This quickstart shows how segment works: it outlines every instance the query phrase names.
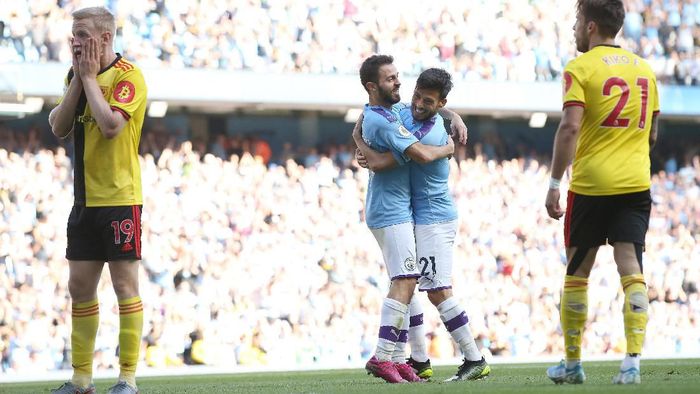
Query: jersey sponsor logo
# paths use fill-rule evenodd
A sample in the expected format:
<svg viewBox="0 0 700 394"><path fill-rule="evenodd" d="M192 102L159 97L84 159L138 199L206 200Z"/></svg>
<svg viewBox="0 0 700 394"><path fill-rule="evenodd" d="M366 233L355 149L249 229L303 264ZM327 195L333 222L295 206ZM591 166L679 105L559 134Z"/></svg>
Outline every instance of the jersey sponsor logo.
<svg viewBox="0 0 700 394"><path fill-rule="evenodd" d="M398 130L400 135L404 137L408 137L411 136L411 132L402 125L399 125L399 126Z"/></svg>
<svg viewBox="0 0 700 394"><path fill-rule="evenodd" d="M100 86L100 90L101 90L103 96L106 98L109 96L109 87L105 86Z"/></svg>
<svg viewBox="0 0 700 394"><path fill-rule="evenodd" d="M76 120L81 123L94 123L96 122L94 118L90 115L81 115L76 117Z"/></svg>
<svg viewBox="0 0 700 394"><path fill-rule="evenodd" d="M130 103L133 99L135 95L135 86L131 82L127 81L122 81L117 84L113 94L113 97L117 102L122 103Z"/></svg>
<svg viewBox="0 0 700 394"><path fill-rule="evenodd" d="M415 261L413 257L409 257L405 259L404 264L405 269L409 271L413 271L416 269L416 265Z"/></svg>
<svg viewBox="0 0 700 394"><path fill-rule="evenodd" d="M569 91L571 87L573 82L571 74L569 72L565 72L564 75L564 94L565 94Z"/></svg>

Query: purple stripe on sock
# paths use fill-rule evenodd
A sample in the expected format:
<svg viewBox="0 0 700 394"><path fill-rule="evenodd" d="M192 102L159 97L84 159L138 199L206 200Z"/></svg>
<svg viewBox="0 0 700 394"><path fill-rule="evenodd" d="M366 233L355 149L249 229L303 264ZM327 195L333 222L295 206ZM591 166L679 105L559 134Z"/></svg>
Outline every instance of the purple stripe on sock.
<svg viewBox="0 0 700 394"><path fill-rule="evenodd" d="M408 339L408 330L400 330L398 337L397 342L406 343L407 343Z"/></svg>
<svg viewBox="0 0 700 394"><path fill-rule="evenodd" d="M412 327L413 327L424 324L423 323L423 313L413 316L410 317L410 321L409 326Z"/></svg>
<svg viewBox="0 0 700 394"><path fill-rule="evenodd" d="M453 287L451 286L445 286L436 288L428 289L419 289L419 291L432 292L441 290L450 289Z"/></svg>
<svg viewBox="0 0 700 394"><path fill-rule="evenodd" d="M395 342L398 340L400 331L398 328L391 326L381 326L379 330L379 338Z"/></svg>
<svg viewBox="0 0 700 394"><path fill-rule="evenodd" d="M467 324L468 322L468 317L467 317L465 312L462 312L457 316L444 323L449 332L451 332Z"/></svg>

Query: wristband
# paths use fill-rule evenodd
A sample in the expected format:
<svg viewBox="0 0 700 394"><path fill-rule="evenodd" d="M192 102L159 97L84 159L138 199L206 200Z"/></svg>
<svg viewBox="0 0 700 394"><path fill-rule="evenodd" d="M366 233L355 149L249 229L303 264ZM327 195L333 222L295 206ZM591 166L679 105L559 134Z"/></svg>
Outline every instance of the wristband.
<svg viewBox="0 0 700 394"><path fill-rule="evenodd" d="M549 189L559 189L561 181L560 179L556 179L552 177L550 177L549 185Z"/></svg>

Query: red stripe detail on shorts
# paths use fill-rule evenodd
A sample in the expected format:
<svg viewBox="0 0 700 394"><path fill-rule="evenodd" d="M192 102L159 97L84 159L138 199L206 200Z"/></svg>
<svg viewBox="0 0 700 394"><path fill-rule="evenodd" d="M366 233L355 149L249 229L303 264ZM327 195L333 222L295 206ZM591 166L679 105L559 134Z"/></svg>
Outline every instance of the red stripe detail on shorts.
<svg viewBox="0 0 700 394"><path fill-rule="evenodd" d="M141 238L140 240L141 232L141 225L140 214L138 206L132 206L132 210L135 227L134 238L135 248L135 252L137 259L141 259Z"/></svg>
<svg viewBox="0 0 700 394"><path fill-rule="evenodd" d="M573 209L574 201L575 194L569 189L567 199L567 204L564 223L564 227L565 247L569 248L570 240L570 236L571 218Z"/></svg>

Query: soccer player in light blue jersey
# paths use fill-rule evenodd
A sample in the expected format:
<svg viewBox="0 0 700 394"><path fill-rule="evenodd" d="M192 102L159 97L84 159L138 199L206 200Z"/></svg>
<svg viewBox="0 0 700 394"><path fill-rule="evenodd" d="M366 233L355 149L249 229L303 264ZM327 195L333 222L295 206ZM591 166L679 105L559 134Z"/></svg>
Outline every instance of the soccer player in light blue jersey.
<svg viewBox="0 0 700 394"><path fill-rule="evenodd" d="M438 309L441 319L464 355L464 362L448 381L481 379L490 373L490 368L479 351L469 329L467 314L452 295L452 271L453 247L458 227L457 214L448 186L449 170L448 158L425 163L413 161L408 165L409 171L412 210L415 227L415 237L418 266L420 270L419 290L427 292L429 300ZM450 74L441 69L432 68L423 72L418 78L410 106L398 107L401 124L421 143L431 146L442 146L451 139L446 132L443 120L438 112L446 103L447 96L452 87ZM414 301L411 305L409 324L418 329L411 331L412 354L409 363L419 372L429 361L423 345L422 312L415 308L421 305ZM364 147L359 147L363 155L359 156L360 161L365 162L379 174L390 172L402 163L392 155Z"/></svg>
<svg viewBox="0 0 700 394"><path fill-rule="evenodd" d="M353 133L356 142L364 147L370 147L391 156L398 166L379 173L370 173L366 204L366 222L380 246L391 281L389 292L382 305L378 342L375 354L367 363L366 368L368 372L391 383L421 380L404 360L395 363L392 358L397 342L405 341L408 331L402 329L408 321L409 304L415 289L417 279L420 275L416 262L411 201L409 168L405 165L409 160L424 163L450 156L454 151L454 145L450 139L447 144L430 146L420 143L414 135L401 125L399 114L400 106L395 106L400 100L399 90L400 86L399 76L391 56L374 55L364 61L360 70L361 81L369 96L369 104L365 106L361 123L364 134Z"/></svg>

